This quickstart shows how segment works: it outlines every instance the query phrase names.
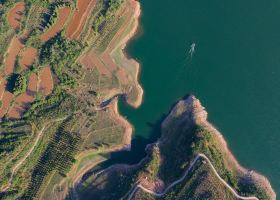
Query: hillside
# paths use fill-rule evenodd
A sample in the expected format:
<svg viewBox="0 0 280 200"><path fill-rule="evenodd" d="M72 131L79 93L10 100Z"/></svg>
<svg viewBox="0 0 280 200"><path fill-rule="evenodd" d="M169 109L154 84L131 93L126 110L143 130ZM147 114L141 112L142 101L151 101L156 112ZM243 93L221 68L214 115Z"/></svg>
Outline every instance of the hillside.
<svg viewBox="0 0 280 200"><path fill-rule="evenodd" d="M81 199L89 199L94 196L97 199L205 199L276 199L275 194L266 178L252 170L248 170L240 166L228 149L226 144L222 136L212 125L207 122L207 113L201 105L199 101L194 96L190 96L183 100L179 101L169 114L162 124L161 137L156 143L148 145L146 150L149 155L138 164L134 166L122 165L117 165L108 169L101 173L91 175L86 177L78 186L76 190Z"/></svg>
<svg viewBox="0 0 280 200"><path fill-rule="evenodd" d="M142 95L142 89L137 81L139 66L137 62L124 56L123 49L136 30L140 13L140 6L138 2L133 0L35 0L5 0L0 2L0 39L1 43L0 56L0 183L0 199L44 199L65 198L69 189L78 180L81 175L93 166L107 159L107 153L118 150L130 148L132 129L129 123L117 113L117 98L121 97L133 106L137 107L141 103Z"/></svg>

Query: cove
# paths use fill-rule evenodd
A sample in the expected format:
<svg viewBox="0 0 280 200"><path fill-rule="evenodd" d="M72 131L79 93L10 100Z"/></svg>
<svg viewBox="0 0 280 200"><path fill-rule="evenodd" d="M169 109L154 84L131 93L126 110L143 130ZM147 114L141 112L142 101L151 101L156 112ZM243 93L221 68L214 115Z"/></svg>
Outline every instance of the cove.
<svg viewBox="0 0 280 200"><path fill-rule="evenodd" d="M141 75L139 80L144 90L144 102L138 109L134 109L120 101L120 111L133 125L135 129L131 152L124 152L113 154L110 163L122 162L135 163L145 156L144 148L147 144L156 140L159 136L159 127L161 121L175 102L185 95L191 93L201 100L209 115L209 121L215 125L224 135L232 152L243 166L257 171L268 177L276 193L280 193L280 111L280 22L280 2L276 0L266 1L258 0L250 1L238 0L234 1L226 0L176 0L172 1L148 0L141 0L142 13L140 34L128 45L127 53L141 63ZM197 47L191 59L188 53L190 46L194 41Z"/></svg>

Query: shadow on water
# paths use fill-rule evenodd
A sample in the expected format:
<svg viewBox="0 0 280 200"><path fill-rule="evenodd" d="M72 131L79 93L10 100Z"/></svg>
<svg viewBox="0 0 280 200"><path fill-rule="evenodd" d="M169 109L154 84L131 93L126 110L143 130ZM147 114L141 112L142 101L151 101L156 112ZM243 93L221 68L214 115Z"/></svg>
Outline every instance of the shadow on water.
<svg viewBox="0 0 280 200"><path fill-rule="evenodd" d="M116 164L126 164L131 165L139 163L147 154L146 150L146 146L149 144L156 142L161 136L161 125L164 120L168 115L168 114L162 114L160 118L154 122L147 122L147 126L149 127L150 133L149 132L150 137L149 138L145 138L140 135L138 135L132 139L131 148L129 151L125 151L114 152L110 154L101 154L101 155L109 160L105 161L98 165L93 168L85 174L84 175L81 182L82 182L91 176L92 174L105 169ZM168 113L172 112L171 111L178 102L180 99L178 101L174 102L171 108L168 112ZM187 94L181 99L187 99L190 95L191 94Z"/></svg>
<svg viewBox="0 0 280 200"><path fill-rule="evenodd" d="M145 150L145 149L147 145L155 142L160 138L161 132L161 125L163 121L166 117L166 114L162 114L161 118L155 122L148 122L147 125L150 129L150 133L151 137L148 139L141 136L136 136L132 141L131 145L131 149L128 151L123 150L123 151L116 152L109 154L105 154L101 155L103 156L109 159L108 160L96 166L89 171L83 176L82 181L82 182L91 176L92 174L105 169L116 164L127 164L131 165L139 163L147 154Z"/></svg>

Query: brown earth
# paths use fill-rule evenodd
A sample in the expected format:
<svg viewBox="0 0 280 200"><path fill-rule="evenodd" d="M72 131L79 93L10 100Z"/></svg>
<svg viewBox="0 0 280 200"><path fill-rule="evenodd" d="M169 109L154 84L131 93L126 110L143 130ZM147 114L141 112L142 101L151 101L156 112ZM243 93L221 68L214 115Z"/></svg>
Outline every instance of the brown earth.
<svg viewBox="0 0 280 200"><path fill-rule="evenodd" d="M114 147L112 151L118 151L127 149L130 150L131 146L132 135L133 131L132 125L122 116L119 114L118 107L118 100L114 100L109 108L110 112L112 116L118 124L120 124L123 128L124 126L125 131L124 133L123 140L122 144L120 146Z"/></svg>
<svg viewBox="0 0 280 200"><path fill-rule="evenodd" d="M21 18L22 18L22 15L25 9L25 4L24 2L20 2L16 4L15 5L9 12L7 16L8 18L8 22L10 26L14 29L17 29L19 27Z"/></svg>
<svg viewBox="0 0 280 200"><path fill-rule="evenodd" d="M37 92L37 88L38 78L36 74L34 73L33 72L30 76L28 84L28 87L26 92L22 94L17 97L13 106L14 107L11 107L9 111L8 116L11 119L20 119L23 113L27 110L30 105L34 100L35 96Z"/></svg>
<svg viewBox="0 0 280 200"><path fill-rule="evenodd" d="M3 95L5 90L6 82L4 79L2 79L0 85L0 98L1 100Z"/></svg>
<svg viewBox="0 0 280 200"><path fill-rule="evenodd" d="M102 61L111 73L112 72L113 72L118 69L118 67L113 60L111 56L108 52L104 52L100 57L102 60Z"/></svg>
<svg viewBox="0 0 280 200"><path fill-rule="evenodd" d="M33 72L30 76L28 84L27 93L27 94L31 96L35 96L37 92L38 80L38 76L34 73Z"/></svg>
<svg viewBox="0 0 280 200"><path fill-rule="evenodd" d="M86 20L92 9L95 6L96 0L78 0L77 3L77 8L74 13L70 20L70 21L66 30L66 36L71 39L78 39L83 29L83 27L86 22Z"/></svg>
<svg viewBox="0 0 280 200"><path fill-rule="evenodd" d="M8 114L8 117L11 119L20 119L23 113L29 106L34 100L34 97L27 94L27 92L20 95L16 98L14 106L11 108Z"/></svg>
<svg viewBox="0 0 280 200"><path fill-rule="evenodd" d="M71 11L72 10L68 7L62 7L64 8L60 8L58 12L58 18L56 22L51 28L46 31L48 32L43 33L40 38L43 42L45 42L49 40L49 39L55 36L58 32L62 30Z"/></svg>
<svg viewBox="0 0 280 200"><path fill-rule="evenodd" d="M8 82L4 79L4 75L0 72L0 100L1 100L4 93L6 84Z"/></svg>
<svg viewBox="0 0 280 200"><path fill-rule="evenodd" d="M5 91L2 98L2 107L0 109L0 118L2 118L6 113L13 98L13 94L7 91Z"/></svg>
<svg viewBox="0 0 280 200"><path fill-rule="evenodd" d="M113 77L112 76L112 73L110 71L105 65L100 58L100 57L93 52L92 52L85 54L80 57L80 62L84 67L88 69L97 68L100 74L105 75L109 78Z"/></svg>
<svg viewBox="0 0 280 200"><path fill-rule="evenodd" d="M119 43L121 46L123 61L124 62L130 62L131 67L132 66L135 66L136 68L134 78L135 76L135 80L134 81L136 86L137 92L137 97L136 99L132 101L128 99L127 102L127 103L136 108L140 106L142 102L143 96L143 90L138 80L140 71L140 66L138 62L136 60L132 59L128 59L126 55L124 54L124 50L127 44L130 40L130 39L134 37L138 30L139 24L139 20L141 12L140 5L141 4L137 1L133 0L128 2L130 6L133 11L133 14L132 19L135 20L135 23L133 23L133 26L129 33L122 39Z"/></svg>
<svg viewBox="0 0 280 200"><path fill-rule="evenodd" d="M110 42L107 48L103 53L99 54L93 51L89 51L80 57L80 62L85 68L89 69L96 68L100 74L104 75L111 79L114 74L116 76L121 84L126 86L130 84L135 86L137 91L137 96L134 100L127 99L128 104L134 107L138 107L142 101L143 91L138 81L139 70L140 66L135 60L127 58L123 52L126 46L126 43L136 34L139 22L138 21L141 11L139 2L134 0L129 0L125 6L117 12L117 17L125 17L125 21ZM116 64L112 56L114 53L114 51L121 51L121 62L120 67ZM124 91L128 93L131 91Z"/></svg>
<svg viewBox="0 0 280 200"><path fill-rule="evenodd" d="M40 79L39 86L39 90L43 95L47 96L47 95L51 94L52 91L54 86L53 87L53 82L52 73L50 67L46 67L42 69L39 74L39 81Z"/></svg>
<svg viewBox="0 0 280 200"><path fill-rule="evenodd" d="M20 39L15 36L12 40L7 52L7 56L5 60L5 64L6 68L5 67L6 75L9 75L13 73L15 64L16 58L20 51L24 46L21 42Z"/></svg>
<svg viewBox="0 0 280 200"><path fill-rule="evenodd" d="M116 72L116 75L121 84L125 85L129 84L130 80L130 76L124 71L126 70L120 69Z"/></svg>
<svg viewBox="0 0 280 200"><path fill-rule="evenodd" d="M8 116L11 119L20 119L23 113L30 105L34 100L35 96L37 92L37 88L38 78L36 74L34 73L32 73L29 79L27 91L16 98L14 105L10 110Z"/></svg>
<svg viewBox="0 0 280 200"><path fill-rule="evenodd" d="M22 59L21 58L20 63L23 68L23 70L28 69L35 61L38 55L38 50L36 48L30 47L29 48L25 48L27 49L23 52Z"/></svg>

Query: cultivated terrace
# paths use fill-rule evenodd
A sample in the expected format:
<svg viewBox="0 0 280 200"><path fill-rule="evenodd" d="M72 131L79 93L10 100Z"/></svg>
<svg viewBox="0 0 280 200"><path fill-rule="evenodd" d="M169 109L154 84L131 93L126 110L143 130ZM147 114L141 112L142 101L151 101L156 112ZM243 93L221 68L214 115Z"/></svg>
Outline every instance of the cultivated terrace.
<svg viewBox="0 0 280 200"><path fill-rule="evenodd" d="M131 134L127 121L118 115L116 107L117 100L120 96L127 100L131 105L138 106L141 93L140 87L137 82L138 64L124 56L122 50L138 23L135 14L139 6L137 1L130 0L0 0L0 155L0 199L48 199L65 198L69 190L88 168L106 159L106 153L126 148L130 144Z"/></svg>

